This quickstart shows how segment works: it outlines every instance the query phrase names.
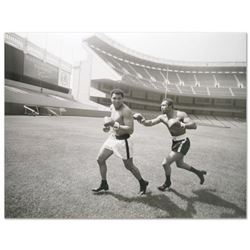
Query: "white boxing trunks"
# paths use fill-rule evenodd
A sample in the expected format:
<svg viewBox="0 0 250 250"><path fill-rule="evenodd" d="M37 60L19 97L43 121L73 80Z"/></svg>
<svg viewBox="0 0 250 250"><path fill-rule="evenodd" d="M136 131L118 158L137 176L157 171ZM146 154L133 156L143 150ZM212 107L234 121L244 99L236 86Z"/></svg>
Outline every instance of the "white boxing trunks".
<svg viewBox="0 0 250 250"><path fill-rule="evenodd" d="M104 143L100 150L102 150L105 148L112 151L118 157L124 160L125 160L129 159L133 157L133 142L131 138L127 138L130 136L128 135L116 136L113 134L112 133Z"/></svg>

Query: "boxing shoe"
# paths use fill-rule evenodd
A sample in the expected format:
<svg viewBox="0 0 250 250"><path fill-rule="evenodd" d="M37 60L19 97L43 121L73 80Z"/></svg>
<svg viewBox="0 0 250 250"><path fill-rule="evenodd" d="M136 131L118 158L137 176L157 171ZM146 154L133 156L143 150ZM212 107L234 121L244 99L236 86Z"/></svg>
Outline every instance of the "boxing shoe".
<svg viewBox="0 0 250 250"><path fill-rule="evenodd" d="M141 181L140 182L140 189L139 193L140 195L144 195L146 192L147 187L149 183L148 181L143 180Z"/></svg>
<svg viewBox="0 0 250 250"><path fill-rule="evenodd" d="M164 181L166 182L162 185L157 188L161 191L164 191L171 186L171 181Z"/></svg>
<svg viewBox="0 0 250 250"><path fill-rule="evenodd" d="M204 176L205 174L206 176L207 172L202 170L198 170L192 167L191 166L190 171L194 173L198 176L200 180L200 182L201 186L204 182L205 181Z"/></svg>
<svg viewBox="0 0 250 250"><path fill-rule="evenodd" d="M200 184L202 185L204 183L205 179L204 180L204 175L208 174L207 173L206 171L199 171L199 173L197 173L197 174L200 179Z"/></svg>
<svg viewBox="0 0 250 250"><path fill-rule="evenodd" d="M97 193L101 191L105 191L109 190L109 187L107 181L102 181L99 187L95 189L93 189L91 190L95 193Z"/></svg>

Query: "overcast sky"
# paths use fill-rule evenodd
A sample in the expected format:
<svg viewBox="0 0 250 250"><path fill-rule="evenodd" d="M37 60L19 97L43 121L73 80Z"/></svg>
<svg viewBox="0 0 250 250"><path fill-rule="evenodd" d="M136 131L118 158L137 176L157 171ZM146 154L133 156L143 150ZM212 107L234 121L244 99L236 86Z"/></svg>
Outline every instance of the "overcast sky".
<svg viewBox="0 0 250 250"><path fill-rule="evenodd" d="M215 62L246 62L246 41L247 37L246 33L105 33L105 35L128 48L155 57L162 58L167 60L188 61ZM17 33L27 38L43 48L47 48L47 50L71 63L77 61L86 59L86 54L81 45L82 39L94 34L92 33Z"/></svg>

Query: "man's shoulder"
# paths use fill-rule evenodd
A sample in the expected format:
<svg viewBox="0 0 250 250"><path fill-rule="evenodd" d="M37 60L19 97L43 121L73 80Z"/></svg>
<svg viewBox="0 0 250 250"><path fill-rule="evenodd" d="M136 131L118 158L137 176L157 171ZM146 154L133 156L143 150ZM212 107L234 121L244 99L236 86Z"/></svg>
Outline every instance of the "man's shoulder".
<svg viewBox="0 0 250 250"><path fill-rule="evenodd" d="M123 104L122 112L126 114L131 114L132 112L132 110L125 104Z"/></svg>
<svg viewBox="0 0 250 250"><path fill-rule="evenodd" d="M187 116L186 112L178 110L176 110L176 116L179 117L186 117Z"/></svg>

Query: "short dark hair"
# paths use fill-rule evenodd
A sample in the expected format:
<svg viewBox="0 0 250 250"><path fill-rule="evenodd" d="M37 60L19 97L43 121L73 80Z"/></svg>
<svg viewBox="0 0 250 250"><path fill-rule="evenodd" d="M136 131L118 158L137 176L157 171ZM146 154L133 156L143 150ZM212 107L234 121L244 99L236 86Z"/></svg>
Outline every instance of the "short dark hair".
<svg viewBox="0 0 250 250"><path fill-rule="evenodd" d="M117 94L122 96L123 98L124 96L124 92L120 89L113 89L110 94L111 98L113 94Z"/></svg>
<svg viewBox="0 0 250 250"><path fill-rule="evenodd" d="M172 107L174 106L174 101L170 98L166 98L162 100L162 104L163 102L167 102L169 106L173 106Z"/></svg>

